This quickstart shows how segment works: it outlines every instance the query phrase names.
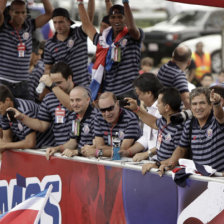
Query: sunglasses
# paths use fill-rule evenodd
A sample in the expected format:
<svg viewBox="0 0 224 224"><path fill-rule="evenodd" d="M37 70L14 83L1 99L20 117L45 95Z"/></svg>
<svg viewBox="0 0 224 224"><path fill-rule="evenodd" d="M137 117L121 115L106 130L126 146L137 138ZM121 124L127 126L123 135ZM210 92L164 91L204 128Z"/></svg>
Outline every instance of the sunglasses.
<svg viewBox="0 0 224 224"><path fill-rule="evenodd" d="M103 113L107 112L106 111L110 112L114 110L115 106L114 104L113 106L112 106L105 108L99 108L99 110Z"/></svg>

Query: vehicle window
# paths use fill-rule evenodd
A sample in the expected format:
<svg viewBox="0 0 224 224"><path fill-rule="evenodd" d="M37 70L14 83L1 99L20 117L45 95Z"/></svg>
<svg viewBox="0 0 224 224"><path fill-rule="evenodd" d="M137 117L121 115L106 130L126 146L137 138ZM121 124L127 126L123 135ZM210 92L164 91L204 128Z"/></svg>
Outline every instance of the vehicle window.
<svg viewBox="0 0 224 224"><path fill-rule="evenodd" d="M218 11L214 12L210 15L207 23L206 24L207 27L212 28L220 28L224 26L224 11Z"/></svg>
<svg viewBox="0 0 224 224"><path fill-rule="evenodd" d="M190 11L192 12L187 12L179 14L173 17L170 21L170 23L176 25L181 24L187 26L195 26L200 25L202 18L205 14L205 12L201 11Z"/></svg>

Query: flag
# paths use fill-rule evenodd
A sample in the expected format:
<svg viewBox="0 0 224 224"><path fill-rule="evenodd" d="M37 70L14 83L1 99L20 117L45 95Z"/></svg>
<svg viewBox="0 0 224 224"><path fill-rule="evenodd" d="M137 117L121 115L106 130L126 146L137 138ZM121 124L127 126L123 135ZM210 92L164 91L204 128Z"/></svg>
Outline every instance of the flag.
<svg viewBox="0 0 224 224"><path fill-rule="evenodd" d="M172 177L175 182L178 186L185 187L187 183L186 182L188 177L193 174L197 174L205 176L211 176L217 171L210 166L206 165L201 165L197 163L192 160L186 159L179 159L179 163L180 167L174 168L172 171Z"/></svg>
<svg viewBox="0 0 224 224"><path fill-rule="evenodd" d="M51 185L50 184L49 188L43 191L38 194L31 197L22 202L13 208L9 211L1 215L0 216L0 224L20 224L18 223L27 224L37 224L39 221L42 212L46 204L52 190L53 186Z"/></svg>
<svg viewBox="0 0 224 224"><path fill-rule="evenodd" d="M169 1L182 3L195 4L202 5L211 6L220 7L224 7L224 0L167 0Z"/></svg>
<svg viewBox="0 0 224 224"><path fill-rule="evenodd" d="M106 29L105 29L100 37L99 42L97 46L96 56L96 60L93 66L92 71L92 80L90 84L90 87L92 95L91 99L94 101L97 97L103 77L104 69L106 65L106 61L107 55L108 52L111 47L108 43L107 38L108 40L108 35L112 35L111 29L113 28L109 27ZM127 27L124 27L123 31L120 32L115 39L113 44L115 44L123 38L128 32L128 31Z"/></svg>

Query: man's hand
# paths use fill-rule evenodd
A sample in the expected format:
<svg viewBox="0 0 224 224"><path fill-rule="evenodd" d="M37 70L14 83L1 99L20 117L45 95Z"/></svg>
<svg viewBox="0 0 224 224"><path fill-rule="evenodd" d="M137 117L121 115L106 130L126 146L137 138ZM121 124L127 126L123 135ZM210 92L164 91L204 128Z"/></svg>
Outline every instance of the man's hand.
<svg viewBox="0 0 224 224"><path fill-rule="evenodd" d="M145 172L149 172L152 168L158 168L158 166L154 163L146 163L148 164L144 164L142 167L142 174L144 175L147 173Z"/></svg>
<svg viewBox="0 0 224 224"><path fill-rule="evenodd" d="M213 89L212 88L210 95L210 99L211 103L215 104L213 103L218 104L220 101L221 103L221 96L213 91L215 90Z"/></svg>
<svg viewBox="0 0 224 224"><path fill-rule="evenodd" d="M136 111L138 109L138 105L136 100L128 97L126 97L125 100L128 100L129 105L128 105L124 107L133 111Z"/></svg>
<svg viewBox="0 0 224 224"><path fill-rule="evenodd" d="M22 120L23 119L25 115L16 109L12 107L10 107L6 110L9 111L13 111L15 113L14 118L19 119L17 120Z"/></svg>
<svg viewBox="0 0 224 224"><path fill-rule="evenodd" d="M53 82L50 76L51 75L45 74L40 78L40 82L42 82L48 87L50 87L51 86Z"/></svg>
<svg viewBox="0 0 224 224"><path fill-rule="evenodd" d="M65 149L62 153L62 155L66 155L64 156L71 157L79 155L78 154L78 150L69 149Z"/></svg>
<svg viewBox="0 0 224 224"><path fill-rule="evenodd" d="M139 153L138 153L134 155L133 160L135 162L139 162L147 158L149 156L146 156L146 153L141 153L143 152Z"/></svg>
<svg viewBox="0 0 224 224"><path fill-rule="evenodd" d="M96 149L94 145L85 145L81 148L81 152L83 156L88 157L95 157L96 155Z"/></svg>
<svg viewBox="0 0 224 224"><path fill-rule="evenodd" d="M47 148L46 152L46 156L45 154L47 160L49 160L52 155L54 155L54 153L58 151L56 147L51 147L53 148Z"/></svg>

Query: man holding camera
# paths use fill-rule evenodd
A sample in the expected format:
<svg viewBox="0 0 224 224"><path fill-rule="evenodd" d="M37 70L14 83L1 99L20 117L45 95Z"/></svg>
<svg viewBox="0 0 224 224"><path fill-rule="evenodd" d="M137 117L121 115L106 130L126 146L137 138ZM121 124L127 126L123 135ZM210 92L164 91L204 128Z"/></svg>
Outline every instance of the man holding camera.
<svg viewBox="0 0 224 224"><path fill-rule="evenodd" d="M177 148L174 152L171 158L164 164L160 168L162 175L164 170L174 166L178 164L178 159L181 158L188 157L192 158L195 162L201 165L208 165L217 170L223 172L224 170L224 165L223 161L224 155L224 112L221 103L221 96L213 91L212 89L211 93L208 88L200 87L191 91L190 96L191 109L194 117L186 122L184 128L181 139Z"/></svg>
<svg viewBox="0 0 224 224"><path fill-rule="evenodd" d="M158 96L157 107L159 111L163 118L158 118L148 113L143 109L138 106L136 100L128 98L129 106L125 106L137 114L141 120L152 128L158 130L158 135L157 139L156 148L157 159L155 163L144 164L142 168L142 173L144 174L152 168L157 168L162 164L168 159L169 159L173 152L179 144L179 142L183 128L183 124L175 125L171 123L170 116L180 111L181 102L181 98L178 90L172 87L167 87L160 90Z"/></svg>
<svg viewBox="0 0 224 224"><path fill-rule="evenodd" d="M51 129L46 130L46 132L42 133L36 132L25 125L14 117L15 115L14 108L30 117L36 118L38 111L38 105L31 101L18 98L14 98L14 97L8 87L4 85L0 85L0 114L2 115L1 124L3 131L3 137L0 142L1 142L0 147L0 152L9 149L25 149L40 148L45 146L54 145L54 138Z"/></svg>
<svg viewBox="0 0 224 224"><path fill-rule="evenodd" d="M137 117L130 111L119 106L119 102L113 92L104 92L99 98L98 104L100 112L96 116L94 125L95 139L95 147L91 146L84 146L82 149L82 154L88 157L92 156L99 157L103 156L108 157L112 157L112 141L117 132L118 136L121 142L120 150L127 150L139 137L141 133Z"/></svg>

